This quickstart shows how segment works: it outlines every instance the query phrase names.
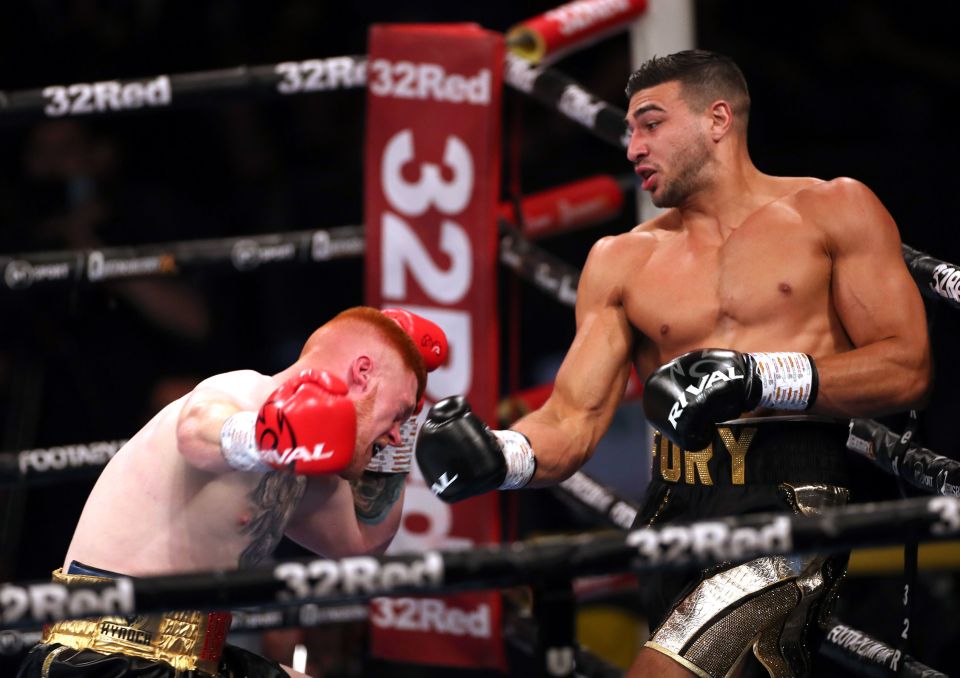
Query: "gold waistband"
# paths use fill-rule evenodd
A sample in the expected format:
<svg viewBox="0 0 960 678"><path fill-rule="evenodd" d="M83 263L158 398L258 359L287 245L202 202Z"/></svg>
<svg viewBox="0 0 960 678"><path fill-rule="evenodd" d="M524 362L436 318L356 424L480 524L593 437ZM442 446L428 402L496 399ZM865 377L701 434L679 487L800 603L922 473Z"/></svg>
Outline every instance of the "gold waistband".
<svg viewBox="0 0 960 678"><path fill-rule="evenodd" d="M197 611L172 611L154 615L140 615L133 617L108 616L92 619L61 621L44 628L43 643L55 643L79 650L90 650L105 654L117 653L166 663L179 671L198 670L214 676L218 671L220 658L231 618L229 613L208 613ZM53 573L53 581L66 584L111 581L105 578L83 575L66 575L59 569Z"/></svg>

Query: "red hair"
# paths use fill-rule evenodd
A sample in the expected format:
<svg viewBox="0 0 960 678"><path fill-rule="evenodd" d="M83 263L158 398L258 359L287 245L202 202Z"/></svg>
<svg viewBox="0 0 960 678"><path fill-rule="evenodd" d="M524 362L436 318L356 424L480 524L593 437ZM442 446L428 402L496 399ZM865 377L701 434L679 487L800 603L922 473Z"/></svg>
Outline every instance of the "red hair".
<svg viewBox="0 0 960 678"><path fill-rule="evenodd" d="M374 307L358 306L344 310L314 332L306 342L301 353L301 358L313 349L319 339L318 334L324 330L339 323L352 321L363 323L373 328L387 343L398 351L406 368L413 372L417 379L417 392L416 399L418 403L426 386L427 373L423 358L413 339L394 321Z"/></svg>

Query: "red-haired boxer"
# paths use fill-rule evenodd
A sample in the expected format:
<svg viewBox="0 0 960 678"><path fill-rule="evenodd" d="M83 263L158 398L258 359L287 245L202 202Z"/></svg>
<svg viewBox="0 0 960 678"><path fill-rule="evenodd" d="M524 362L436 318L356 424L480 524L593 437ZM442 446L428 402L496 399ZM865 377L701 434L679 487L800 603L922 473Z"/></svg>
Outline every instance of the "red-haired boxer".
<svg viewBox="0 0 960 678"><path fill-rule="evenodd" d="M86 503L57 580L68 582L118 576L140 576L254 566L268 557L284 534L318 554L334 557L380 552L388 545L398 528L409 455L390 455L393 448L406 446L401 430L423 395L427 373L446 357L446 338L438 326L404 310L357 307L342 312L310 335L297 362L271 377L248 370L221 374L203 381L189 394L165 407L118 452L105 468ZM60 622L47 629L42 643L31 651L18 673L21 678L56 678L62 676L246 676L254 678L298 675L273 662L224 643L230 615L180 611L159 615ZM388 458L366 470L375 452Z"/></svg>
<svg viewBox="0 0 960 678"><path fill-rule="evenodd" d="M417 461L442 498L455 500L492 489L548 485L567 478L589 458L621 399L632 363L645 378L644 408L649 420L660 429L655 439L653 478L639 525L755 511L815 511L847 501L844 465L846 425L840 418L877 415L910 408L924 398L930 382L929 346L921 297L904 264L896 224L875 195L859 181L769 176L754 167L746 146L750 99L742 71L727 57L704 51L688 51L648 60L628 81L628 158L656 206L668 209L627 233L602 239L593 246L580 280L576 308L577 334L558 373L550 400L506 431L489 431L460 398L438 402L431 411L417 441ZM826 618L846 556L796 558L771 557L703 572L691 578L658 577L665 605L652 615L653 636L637 657L629 676L728 676L757 660L771 676L809 676L814 626ZM638 450L637 463L646 463L646 454Z"/></svg>

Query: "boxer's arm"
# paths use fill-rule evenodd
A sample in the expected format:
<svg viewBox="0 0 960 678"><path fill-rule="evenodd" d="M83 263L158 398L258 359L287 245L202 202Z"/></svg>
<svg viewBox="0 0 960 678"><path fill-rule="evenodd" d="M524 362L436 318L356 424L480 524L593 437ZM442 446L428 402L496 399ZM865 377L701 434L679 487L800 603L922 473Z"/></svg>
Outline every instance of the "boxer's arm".
<svg viewBox="0 0 960 678"><path fill-rule="evenodd" d="M361 554L383 553L399 527L406 474L384 474L365 472L359 480L350 482L338 477L310 477L305 494L287 525L286 535L309 550L322 555L335 558Z"/></svg>
<svg viewBox="0 0 960 678"><path fill-rule="evenodd" d="M874 194L864 184L848 179L838 179L822 185L814 191L823 195L816 208L819 220L826 232L833 263L832 291L837 312L855 350L833 355L815 356L819 373L819 394L811 411L842 416L876 416L917 406L925 398L930 382L930 351L924 307L918 290L904 262L897 228L891 216Z"/></svg>
<svg viewBox="0 0 960 678"><path fill-rule="evenodd" d="M577 332L557 375L551 396L540 408L519 420L511 428L528 436L537 461L537 468L530 487L555 484L569 477L588 460L600 438L605 433L622 398L631 370L630 359L634 338L623 304L621 286L624 280L623 255L617 252L617 237L600 239L592 248L579 282L576 307ZM637 265L636 252L632 252L631 263Z"/></svg>
<svg viewBox="0 0 960 678"><path fill-rule="evenodd" d="M242 370L214 376L201 382L186 398L177 421L176 437L178 450L190 464L202 470L214 473L223 473L234 470L227 463L221 450L221 430L226 419L240 411L258 409L259 403L273 387L273 380L252 370Z"/></svg>
<svg viewBox="0 0 960 678"><path fill-rule="evenodd" d="M366 471L359 480L351 481L354 514L363 540L366 552L375 553L383 553L390 544L400 525L407 473L380 473Z"/></svg>

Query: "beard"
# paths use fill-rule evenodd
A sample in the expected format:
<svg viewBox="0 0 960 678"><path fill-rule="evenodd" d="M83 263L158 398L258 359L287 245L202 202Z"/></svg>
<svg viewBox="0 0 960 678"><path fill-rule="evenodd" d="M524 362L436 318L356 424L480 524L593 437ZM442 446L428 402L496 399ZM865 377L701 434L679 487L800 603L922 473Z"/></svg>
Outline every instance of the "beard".
<svg viewBox="0 0 960 678"><path fill-rule="evenodd" d="M704 170L712 160L709 145L701 134L692 135L691 142L683 146L675 155L673 164L676 168L676 177L671 183L664 183L662 191L659 195L651 193L651 200L657 208L671 208L680 206L690 196L700 189L706 183L703 177Z"/></svg>
<svg viewBox="0 0 960 678"><path fill-rule="evenodd" d="M353 479L359 478L368 462L366 454L372 443L369 430L371 418L379 386L375 385L367 395L353 401L356 413L357 429L357 438L351 463L343 472L344 476Z"/></svg>

